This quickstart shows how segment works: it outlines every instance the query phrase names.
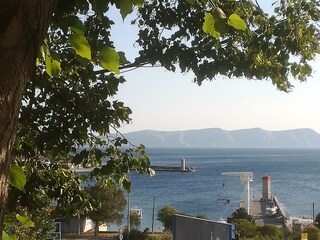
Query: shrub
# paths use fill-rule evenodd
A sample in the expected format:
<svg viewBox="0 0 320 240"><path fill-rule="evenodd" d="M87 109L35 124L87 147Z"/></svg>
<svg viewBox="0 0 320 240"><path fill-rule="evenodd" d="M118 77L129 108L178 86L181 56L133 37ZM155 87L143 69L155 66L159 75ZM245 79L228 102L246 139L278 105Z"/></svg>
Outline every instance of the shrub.
<svg viewBox="0 0 320 240"><path fill-rule="evenodd" d="M173 237L171 233L169 232L164 232L162 233L154 234L150 234L148 238L148 240L173 240Z"/></svg>
<svg viewBox="0 0 320 240"><path fill-rule="evenodd" d="M130 232L129 239L132 240L147 240L149 239L147 234L144 233L138 230L134 229L133 228ZM127 237L128 232L127 229L123 235L123 238L124 240L128 238ZM119 237L118 236L113 239L118 240L119 240Z"/></svg>

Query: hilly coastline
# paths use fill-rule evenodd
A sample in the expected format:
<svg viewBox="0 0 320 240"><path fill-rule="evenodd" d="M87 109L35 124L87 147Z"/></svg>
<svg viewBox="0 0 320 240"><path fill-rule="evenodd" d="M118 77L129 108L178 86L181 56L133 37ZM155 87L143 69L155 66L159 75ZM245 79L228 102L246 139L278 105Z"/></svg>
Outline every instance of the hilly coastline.
<svg viewBox="0 0 320 240"><path fill-rule="evenodd" d="M219 128L210 128L206 129L177 131L162 131L146 130L128 133L123 135L132 143L135 144L143 144L148 148L320 148L320 134L311 129L298 129L278 131L270 131L258 128L234 130L230 131Z"/></svg>

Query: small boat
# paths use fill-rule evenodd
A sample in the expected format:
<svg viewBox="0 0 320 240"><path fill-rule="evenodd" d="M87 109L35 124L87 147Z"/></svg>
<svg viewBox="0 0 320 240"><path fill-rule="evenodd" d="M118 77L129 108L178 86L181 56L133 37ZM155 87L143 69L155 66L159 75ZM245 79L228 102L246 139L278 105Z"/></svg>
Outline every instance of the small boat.
<svg viewBox="0 0 320 240"><path fill-rule="evenodd" d="M266 204L266 216L273 216L277 213L277 209L278 209L274 202L272 201L268 201Z"/></svg>
<svg viewBox="0 0 320 240"><path fill-rule="evenodd" d="M141 222L142 218L142 209L137 207L136 205L134 208L133 206L130 210L130 215L133 214L137 215L139 218L139 222Z"/></svg>

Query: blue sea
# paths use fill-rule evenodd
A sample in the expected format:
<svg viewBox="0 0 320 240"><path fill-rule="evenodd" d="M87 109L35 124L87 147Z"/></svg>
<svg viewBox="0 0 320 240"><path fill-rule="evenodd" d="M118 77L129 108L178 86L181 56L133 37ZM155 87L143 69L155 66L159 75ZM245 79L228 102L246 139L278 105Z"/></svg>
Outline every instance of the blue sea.
<svg viewBox="0 0 320 240"><path fill-rule="evenodd" d="M147 149L152 165L179 166L181 158L185 158L187 166L197 168L195 172L156 172L154 177L143 176L131 171L132 188L130 195L130 207L136 206L143 209L143 217L139 229L151 228L153 215L153 202L155 198L154 231L162 231L161 223L156 220L156 216L159 209L166 205L170 205L177 209L190 215L205 214L209 219L216 220L226 219L235 209L239 208L239 203L242 198L244 190L239 177L222 176L221 172L253 172L254 178L251 184L251 197L261 198L262 183L261 178L266 175L271 176L271 188L272 194L277 196L290 216L299 216L312 217L312 206L314 202L316 216L320 211L320 149ZM216 201L220 198L230 199L229 203ZM111 226L111 230L117 230L119 226ZM126 215L123 221L123 225L127 225Z"/></svg>

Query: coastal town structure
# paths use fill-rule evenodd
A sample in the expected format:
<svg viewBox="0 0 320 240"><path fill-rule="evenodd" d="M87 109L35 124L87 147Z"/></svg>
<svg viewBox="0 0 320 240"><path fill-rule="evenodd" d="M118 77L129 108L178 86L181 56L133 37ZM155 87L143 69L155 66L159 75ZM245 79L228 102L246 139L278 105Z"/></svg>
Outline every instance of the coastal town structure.
<svg viewBox="0 0 320 240"><path fill-rule="evenodd" d="M271 185L271 176L262 176L262 197L259 199L252 199L250 203L250 213L253 217L257 225L262 226L268 224L272 224L277 226L281 229L283 227L289 229L297 229L301 230L305 227L313 224L313 219L304 217L294 217L289 215L284 208L277 196L272 196ZM269 201L273 202L277 208L276 214L269 216L267 213L267 205Z"/></svg>

